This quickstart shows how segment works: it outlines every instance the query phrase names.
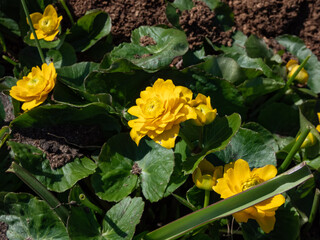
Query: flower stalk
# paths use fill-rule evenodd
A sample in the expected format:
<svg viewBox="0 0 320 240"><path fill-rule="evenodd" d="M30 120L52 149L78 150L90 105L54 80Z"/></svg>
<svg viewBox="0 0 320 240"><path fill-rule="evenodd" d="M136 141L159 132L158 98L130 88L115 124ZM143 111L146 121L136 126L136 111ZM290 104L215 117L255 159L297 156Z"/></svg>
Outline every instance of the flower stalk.
<svg viewBox="0 0 320 240"><path fill-rule="evenodd" d="M60 0L60 2L66 12L68 17L70 20L72 25L76 24L75 23L71 14L64 0Z"/></svg>
<svg viewBox="0 0 320 240"><path fill-rule="evenodd" d="M25 0L21 0L22 5L26 16L28 20L30 28L35 38L36 45L41 59L42 63L45 63L45 60L43 52L41 48L39 40L37 36L33 25L31 20L30 16Z"/></svg>
<svg viewBox="0 0 320 240"><path fill-rule="evenodd" d="M209 205L210 197L210 191L209 190L205 190L204 203L203 208L207 207Z"/></svg>
<svg viewBox="0 0 320 240"><path fill-rule="evenodd" d="M287 169L291 162L293 157L301 147L301 146L308 135L311 129L307 127L308 128L304 129L299 137L296 141L294 145L291 149L290 151L281 165L278 169L278 173L282 173L283 172Z"/></svg>

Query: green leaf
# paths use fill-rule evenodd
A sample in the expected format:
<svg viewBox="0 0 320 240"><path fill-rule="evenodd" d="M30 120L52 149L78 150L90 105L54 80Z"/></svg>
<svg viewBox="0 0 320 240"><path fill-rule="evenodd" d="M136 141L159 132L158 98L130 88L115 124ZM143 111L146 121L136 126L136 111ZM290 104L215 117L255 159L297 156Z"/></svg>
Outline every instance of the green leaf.
<svg viewBox="0 0 320 240"><path fill-rule="evenodd" d="M272 51L268 48L265 42L261 39L254 35L252 35L246 40L245 44L247 55L252 58L260 58L264 59L267 58L271 58L273 55Z"/></svg>
<svg viewBox="0 0 320 240"><path fill-rule="evenodd" d="M96 172L92 177L92 183L96 193L101 198L108 201L118 201L122 199L132 192L137 186L138 177L140 179L142 191L145 197L152 202L157 201L162 198L170 179L174 165L174 155L172 151L164 148L152 141L148 141L142 140L137 148L136 144L131 139L128 134L118 134L111 138L102 149L99 158L98 168Z"/></svg>
<svg viewBox="0 0 320 240"><path fill-rule="evenodd" d="M68 227L68 232L70 236L70 239L85 240L90 239L95 240L100 239L104 239L98 236L101 236L101 227L98 222L92 210L85 207L72 207L67 227Z"/></svg>
<svg viewBox="0 0 320 240"><path fill-rule="evenodd" d="M127 138L127 135L121 134L111 138L102 148L99 157L98 167L95 174L94 172L91 179L93 188L96 193L101 199L109 201L118 201L129 195L136 187L138 179L138 175L132 173L133 161L137 159L136 155L137 153L137 149L134 142Z"/></svg>
<svg viewBox="0 0 320 240"><path fill-rule="evenodd" d="M45 60L47 63L48 64L53 61L55 68L60 68L64 66L68 66L76 63L77 58L73 47L69 44L68 43L64 43L59 49L60 50L56 50L52 49L45 53Z"/></svg>
<svg viewBox="0 0 320 240"><path fill-rule="evenodd" d="M265 129L261 131L257 130L257 131L245 128L240 128L236 135L232 139L230 143L224 150L214 153L215 157L216 157L225 164L240 159L246 160L251 168L256 167L254 168L262 167L269 164L276 165L276 153L278 149L274 148L277 144L273 138L271 133L266 130Z"/></svg>
<svg viewBox="0 0 320 240"><path fill-rule="evenodd" d="M296 36L290 35L283 35L276 38L276 40L282 45L287 48L287 50L293 54L293 55L297 56L300 62L301 63L306 57L310 55L311 56L304 68L305 68L309 75L308 84L307 84L310 88L310 89L316 93L320 93L320 82L318 77L320 73L320 62L319 62L317 57L313 54L311 50L307 48L302 40Z"/></svg>
<svg viewBox="0 0 320 240"><path fill-rule="evenodd" d="M172 61L175 57L184 55L188 49L188 44L186 36L184 32L176 29L167 29L159 27L141 26L133 31L131 38L132 43L122 43L111 52L111 57L112 61L123 58L129 60L134 64L148 71L153 72L161 68L168 66ZM142 45L141 41L145 38L153 40Z"/></svg>
<svg viewBox="0 0 320 240"><path fill-rule="evenodd" d="M146 240L167 239L175 239L190 231L205 225L217 219L225 217L234 213L240 211L265 200L271 197L284 192L299 185L308 179L312 178L313 176L305 163L303 163L270 180L256 186L245 191L223 200L185 216L149 233L145 237Z"/></svg>
<svg viewBox="0 0 320 240"><path fill-rule="evenodd" d="M262 109L258 117L258 122L267 129L272 132L275 132L280 134L287 135L295 136L299 129L299 114L298 109L294 106L290 106L284 103L279 103L275 102L277 103L272 103Z"/></svg>
<svg viewBox="0 0 320 240"><path fill-rule="evenodd" d="M101 71L100 70L91 73L85 80L85 88L88 93L93 94L110 94L112 97L112 103L116 104L120 104L121 106L125 106L129 103L133 104L140 94L140 90L144 89L149 83L150 75L143 71L133 71L126 73L119 72L115 72Z"/></svg>
<svg viewBox="0 0 320 240"><path fill-rule="evenodd" d="M48 205L43 201L38 200L34 197L28 194L20 193L12 193L4 194L2 193L3 198L0 200L4 200L0 204L0 221L4 222L9 225L6 235L10 239L41 239L64 240L69 238L67 231L64 225L58 217Z"/></svg>
<svg viewBox="0 0 320 240"><path fill-rule="evenodd" d="M57 69L58 80L65 84L71 88L77 90L84 91L84 81L88 74L97 69L98 69L98 65L97 63L89 62L80 62L74 64L70 66L63 67L59 69Z"/></svg>
<svg viewBox="0 0 320 240"><path fill-rule="evenodd" d="M239 65L238 65L236 61L231 58L222 56L214 57L216 56L210 56L205 59L205 62L198 65L196 66L198 67L213 75L214 76L222 78L232 83L238 84L242 82L246 79L246 77Z"/></svg>
<svg viewBox="0 0 320 240"><path fill-rule="evenodd" d="M111 240L128 239L132 239L134 234L136 225L140 222L140 219L142 215L144 207L144 203L141 197L133 198L127 197L117 204L112 207L106 214L103 220L102 239Z"/></svg>
<svg viewBox="0 0 320 240"><path fill-rule="evenodd" d="M183 141L179 141L181 142L176 143L174 150L174 161L175 161L174 165L174 169L164 195L165 197L169 195L175 191L177 189L187 180L188 176L183 174L182 175L183 162L186 158L188 153L187 146L187 144Z"/></svg>
<svg viewBox="0 0 320 240"><path fill-rule="evenodd" d="M187 200L192 206L196 207L197 210L203 208L204 200L205 190L200 189L194 185L193 187L188 190L186 194Z"/></svg>
<svg viewBox="0 0 320 240"><path fill-rule="evenodd" d="M63 192L68 189L72 187L77 181L86 177L95 172L96 164L90 159L86 157L80 158L82 159L76 158L73 161L66 164L62 168L52 169L50 166L49 160L48 160L43 156L43 152L39 149L33 146L16 142L8 141L8 146L11 148L14 159L17 161L26 169L40 182L48 188L49 190L57 192Z"/></svg>
<svg viewBox="0 0 320 240"><path fill-rule="evenodd" d="M280 89L284 87L285 85L284 81L279 81L275 79L259 77L253 79L247 80L242 84L240 85L238 89L242 92L243 96L248 100L246 101L253 101L257 98Z"/></svg>
<svg viewBox="0 0 320 240"><path fill-rule="evenodd" d="M70 124L79 124L87 126L93 125L98 126L103 133L106 139L115 133L120 131L120 125L117 120L108 113L108 109L105 104L99 103L93 103L85 106L79 107L74 107L67 105L60 104L54 105L43 105L26 112L23 114L15 118L9 125L13 128L37 128L50 127L59 125Z"/></svg>
<svg viewBox="0 0 320 240"><path fill-rule="evenodd" d="M241 118L239 114L234 113L232 115L220 118L216 118L210 125L207 125L204 131L203 144L204 148L201 152L195 155L191 156L187 158L183 165L183 169L186 174L190 174L195 170L198 165L208 154L223 150L230 142L232 138L236 133L239 129L241 124Z"/></svg>
<svg viewBox="0 0 320 240"><path fill-rule="evenodd" d="M191 10L189 9L193 8L194 4L192 0L176 0L171 4L176 8L177 8L182 11L187 10Z"/></svg>
<svg viewBox="0 0 320 240"><path fill-rule="evenodd" d="M99 10L93 10L88 12L84 16L80 18L77 22L70 30L71 34L68 35L66 40L74 47L76 51L80 51L83 52L89 49L101 39L109 34L111 30L111 19L107 13Z"/></svg>

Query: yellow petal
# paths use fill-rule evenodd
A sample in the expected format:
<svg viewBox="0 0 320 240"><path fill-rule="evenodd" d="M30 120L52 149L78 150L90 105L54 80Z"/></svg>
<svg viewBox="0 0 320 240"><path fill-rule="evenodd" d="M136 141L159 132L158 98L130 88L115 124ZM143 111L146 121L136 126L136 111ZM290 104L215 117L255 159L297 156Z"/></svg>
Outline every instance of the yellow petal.
<svg viewBox="0 0 320 240"><path fill-rule="evenodd" d="M252 174L258 176L265 181L269 180L270 179L275 177L277 173L277 168L275 166L271 165L267 165L261 168L257 168L253 169Z"/></svg>
<svg viewBox="0 0 320 240"><path fill-rule="evenodd" d="M30 14L30 16L32 24L36 30L37 29L39 28L38 21L39 23L39 21L43 16L41 13L38 12ZM28 21L27 19L27 22L29 25Z"/></svg>
<svg viewBox="0 0 320 240"><path fill-rule="evenodd" d="M54 7L52 6L54 5L49 4L45 9L43 15L45 17L49 16L55 19L57 18L57 13Z"/></svg>
<svg viewBox="0 0 320 240"><path fill-rule="evenodd" d="M262 211L273 211L275 210L283 204L285 203L285 199L283 195L279 194L271 198L267 199L266 200L255 205L256 208Z"/></svg>
<svg viewBox="0 0 320 240"><path fill-rule="evenodd" d="M53 41L55 37L59 32L59 30L55 30L55 31L51 33L51 34L44 37L44 40L49 41Z"/></svg>
<svg viewBox="0 0 320 240"><path fill-rule="evenodd" d="M137 145L138 147L139 145L140 140L146 135L144 135L139 132L135 131L135 130L133 127L130 132L130 136L132 139Z"/></svg>
<svg viewBox="0 0 320 240"><path fill-rule="evenodd" d="M34 100L28 102L24 102L22 106L21 105L22 110L25 110L23 111L29 110L41 104L46 100L47 96L46 94L45 96L44 96L40 99L39 100L35 99L32 99Z"/></svg>
<svg viewBox="0 0 320 240"><path fill-rule="evenodd" d="M237 182L241 184L243 182L244 182L251 177L251 170L250 170L248 162L242 159L238 159L234 164L234 184ZM228 171L229 173L229 170Z"/></svg>
<svg viewBox="0 0 320 240"><path fill-rule="evenodd" d="M275 216L267 216L263 217L258 217L255 219L258 223L262 230L266 233L267 233L271 232L274 228L274 227L276 220Z"/></svg>
<svg viewBox="0 0 320 240"><path fill-rule="evenodd" d="M233 214L232 215L238 223L245 222L245 223L247 222L249 218L251 218L249 214L244 210Z"/></svg>
<svg viewBox="0 0 320 240"><path fill-rule="evenodd" d="M230 197L238 193L239 192L235 192L233 188L231 189L230 190L230 185L228 183L229 179L225 178L220 178L217 180L217 184L211 188L217 193L220 194L223 199Z"/></svg>
<svg viewBox="0 0 320 240"><path fill-rule="evenodd" d="M175 125L169 130L167 130L163 132L163 133L159 135L152 139L158 143L162 146L168 149L170 149L174 147L175 145L175 140L178 135L180 127L179 125Z"/></svg>

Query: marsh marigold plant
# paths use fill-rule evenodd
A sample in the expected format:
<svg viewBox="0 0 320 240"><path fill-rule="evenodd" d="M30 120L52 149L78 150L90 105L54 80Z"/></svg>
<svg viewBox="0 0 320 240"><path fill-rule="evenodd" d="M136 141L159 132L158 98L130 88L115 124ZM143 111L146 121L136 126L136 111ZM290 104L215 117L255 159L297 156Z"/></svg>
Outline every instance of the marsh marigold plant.
<svg viewBox="0 0 320 240"><path fill-rule="evenodd" d="M22 106L22 110L26 111L31 109L39 105L45 101L49 93L51 92L55 85L57 74L53 63L48 64L44 63L41 69L37 66L32 68L31 72L26 76L24 76L22 80L17 81L17 85L12 87L10 91L10 96L20 101L24 102Z"/></svg>
<svg viewBox="0 0 320 240"><path fill-rule="evenodd" d="M55 9L52 5L49 4L45 9L43 14L42 14L38 12L30 14L30 17L38 39L43 39L47 41L53 41L55 37L59 32L59 28L61 20L62 20L62 16L58 17L57 13ZM35 37L32 32L29 39L35 39Z"/></svg>
<svg viewBox="0 0 320 240"><path fill-rule="evenodd" d="M267 165L261 168L255 168L251 171L248 164L245 160L239 159L236 162L226 165L224 171L223 177L217 180L217 184L213 188L214 191L221 195L221 198L225 199L248 189L256 185L266 181L276 176L277 170L275 166L271 165ZM248 221L248 219L252 219L256 220L264 232L268 233L273 230L276 220L275 215L275 211L285 202L285 198L280 194L275 196L239 212L233 214L235 220L239 223Z"/></svg>
<svg viewBox="0 0 320 240"><path fill-rule="evenodd" d="M178 135L180 127L179 124L189 119L196 119L197 115L193 108L189 104L193 95L192 91L185 87L181 86L175 86L171 80L156 79L157 80L152 87L148 87L140 93L140 97L136 101L136 105L131 107L128 111L130 114L137 117L137 119L131 120L127 123L131 128L130 135L137 145L144 136L148 136L156 142L166 148L173 148L175 145L175 140Z"/></svg>

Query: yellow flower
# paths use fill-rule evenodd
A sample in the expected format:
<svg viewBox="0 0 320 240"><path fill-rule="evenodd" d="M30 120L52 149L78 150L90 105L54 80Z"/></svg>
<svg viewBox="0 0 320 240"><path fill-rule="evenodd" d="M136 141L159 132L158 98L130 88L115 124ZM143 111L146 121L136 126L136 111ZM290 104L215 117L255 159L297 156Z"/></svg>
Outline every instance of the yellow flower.
<svg viewBox="0 0 320 240"><path fill-rule="evenodd" d="M41 70L37 65L37 67L33 67L31 72L26 76L24 76L22 80L17 81L17 85L12 87L10 91L10 96L20 101L24 102L22 106L23 111L29 110L39 105L45 101L50 91L54 88L57 75L53 63L48 64L44 63Z"/></svg>
<svg viewBox="0 0 320 240"><path fill-rule="evenodd" d="M218 183L213 188L214 191L221 195L221 198L227 198L246 190L254 186L270 179L276 176L277 170L275 166L271 165L267 165L261 168L256 168L251 171L247 162L239 158L235 163L227 165L226 169L225 167L223 178L217 180ZM280 194L275 196L239 212L232 214L237 222L247 222L249 218L256 220L264 232L268 233L273 230L276 219L275 218L275 211L285 202L285 198Z"/></svg>
<svg viewBox="0 0 320 240"><path fill-rule="evenodd" d="M290 78L295 72L299 67L300 66L296 60L291 59L286 65L288 72L288 78ZM295 78L294 80L298 81L301 84L307 84L308 78L309 76L307 72L303 67Z"/></svg>
<svg viewBox="0 0 320 240"><path fill-rule="evenodd" d="M215 119L217 112L217 110L212 108L210 98L210 96L206 97L206 96L200 93L199 93L195 99L191 101L190 105L195 108L195 110L197 114L197 119L191 121L196 125L199 126L203 126L209 124Z"/></svg>
<svg viewBox="0 0 320 240"><path fill-rule="evenodd" d="M35 29L35 33L36 33L38 39L43 39L47 41L53 41L55 37L58 33L59 31L60 21L62 20L62 16L58 17L57 13L55 9L52 5L49 4L45 9L43 14L42 14L38 12L30 14L31 21ZM29 39L35 39L35 38L32 32Z"/></svg>
<svg viewBox="0 0 320 240"><path fill-rule="evenodd" d="M197 187L204 190L208 190L213 191L212 187L216 185L217 181L217 179L222 177L223 171L223 166L219 166L217 167L213 166L210 162L205 159L200 162L200 163L193 173L192 175L193 181Z"/></svg>
<svg viewBox="0 0 320 240"><path fill-rule="evenodd" d="M175 86L171 80L156 79L157 80L152 87L148 87L140 93L140 97L136 101L137 106L133 106L127 111L132 115L138 117L137 119L131 120L127 124L132 128L130 134L131 138L139 145L140 140L146 135L161 145L166 148L173 148L175 144L175 140L179 132L180 127L179 124L189 119L195 119L197 116L194 110L188 105L193 95L192 91L185 87L181 86Z"/></svg>

